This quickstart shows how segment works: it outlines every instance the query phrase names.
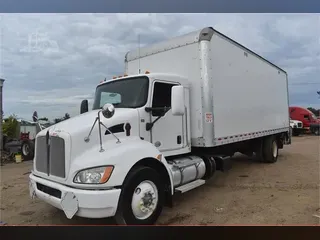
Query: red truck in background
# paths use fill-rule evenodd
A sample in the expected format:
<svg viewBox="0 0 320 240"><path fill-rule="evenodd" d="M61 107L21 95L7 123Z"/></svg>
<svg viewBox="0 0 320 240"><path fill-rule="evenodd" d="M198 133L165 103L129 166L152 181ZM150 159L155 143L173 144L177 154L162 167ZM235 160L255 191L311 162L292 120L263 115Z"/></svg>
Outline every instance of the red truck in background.
<svg viewBox="0 0 320 240"><path fill-rule="evenodd" d="M305 131L309 131L315 134L315 135L319 135L320 123L320 119L316 117L314 113L313 113L309 110L305 108L294 106L290 106L292 107L289 107L290 114L290 118L294 120L298 120L302 122L304 127Z"/></svg>

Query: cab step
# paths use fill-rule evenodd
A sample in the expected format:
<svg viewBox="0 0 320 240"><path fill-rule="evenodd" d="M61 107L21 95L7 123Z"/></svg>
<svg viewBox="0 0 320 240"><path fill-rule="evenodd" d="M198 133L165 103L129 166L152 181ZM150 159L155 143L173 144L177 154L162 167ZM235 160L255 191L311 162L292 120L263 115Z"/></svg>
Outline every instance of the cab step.
<svg viewBox="0 0 320 240"><path fill-rule="evenodd" d="M199 180L196 180L192 182L186 184L176 188L175 191L175 193L182 194L180 193L184 193L200 186L204 184L205 184L206 181L202 179L197 179Z"/></svg>

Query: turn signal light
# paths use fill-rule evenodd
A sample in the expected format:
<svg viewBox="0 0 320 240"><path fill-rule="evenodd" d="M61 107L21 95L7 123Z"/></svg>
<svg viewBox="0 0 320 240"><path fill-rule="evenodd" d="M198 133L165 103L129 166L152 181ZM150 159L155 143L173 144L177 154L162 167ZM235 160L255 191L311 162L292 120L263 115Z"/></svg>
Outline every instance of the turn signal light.
<svg viewBox="0 0 320 240"><path fill-rule="evenodd" d="M108 181L111 175L113 170L113 166L110 166L106 167L106 168L102 177L100 181L100 183L104 183Z"/></svg>

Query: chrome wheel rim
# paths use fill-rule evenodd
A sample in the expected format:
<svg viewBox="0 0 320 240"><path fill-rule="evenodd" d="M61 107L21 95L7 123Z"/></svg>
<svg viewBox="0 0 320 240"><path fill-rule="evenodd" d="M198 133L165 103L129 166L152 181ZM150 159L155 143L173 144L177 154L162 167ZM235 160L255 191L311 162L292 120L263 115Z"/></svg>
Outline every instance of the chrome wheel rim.
<svg viewBox="0 0 320 240"><path fill-rule="evenodd" d="M132 207L132 211L134 215L137 219L142 220L149 218L153 213L157 207L158 201L158 190L156 186L152 181L147 180L142 182L135 188L132 198L131 207Z"/></svg>
<svg viewBox="0 0 320 240"><path fill-rule="evenodd" d="M26 144L25 143L22 147L22 151L25 156L27 156L29 153L29 146Z"/></svg>
<svg viewBox="0 0 320 240"><path fill-rule="evenodd" d="M276 141L274 141L273 144L273 157L276 158L278 153L278 149Z"/></svg>

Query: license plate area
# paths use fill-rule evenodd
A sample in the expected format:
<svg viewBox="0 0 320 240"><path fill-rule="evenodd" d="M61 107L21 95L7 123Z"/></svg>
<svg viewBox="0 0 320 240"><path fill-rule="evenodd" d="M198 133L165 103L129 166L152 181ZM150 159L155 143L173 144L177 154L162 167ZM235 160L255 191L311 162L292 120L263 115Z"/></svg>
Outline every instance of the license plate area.
<svg viewBox="0 0 320 240"><path fill-rule="evenodd" d="M40 191L50 195L59 199L61 199L61 195L62 195L61 191L39 183L36 183L37 189Z"/></svg>

